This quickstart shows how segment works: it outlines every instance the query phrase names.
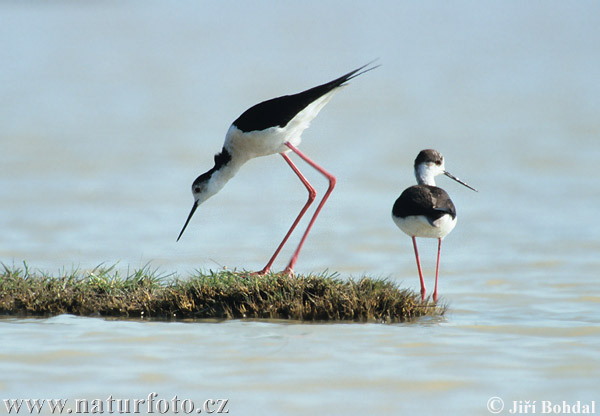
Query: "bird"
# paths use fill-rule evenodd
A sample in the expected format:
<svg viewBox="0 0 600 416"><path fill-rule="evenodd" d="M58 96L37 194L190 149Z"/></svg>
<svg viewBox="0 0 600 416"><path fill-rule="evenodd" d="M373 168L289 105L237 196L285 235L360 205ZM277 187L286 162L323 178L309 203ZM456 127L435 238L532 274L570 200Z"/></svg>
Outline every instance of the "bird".
<svg viewBox="0 0 600 416"><path fill-rule="evenodd" d="M178 242L199 206L222 189L225 185L239 170L243 164L254 158L279 153L308 191L308 199L302 208L281 242L264 268L254 274L261 275L269 273L276 258L305 213L316 198L316 191L287 154L291 151L313 168L328 179L329 184L284 272L292 275L300 252L309 233L316 219L336 184L336 178L298 149L303 131L309 127L310 123L338 90L344 87L350 80L378 67L372 61L331 81L292 95L285 95L261 102L244 111L231 125L226 133L222 150L214 156L214 167L197 177L192 183L193 206L177 239Z"/></svg>
<svg viewBox="0 0 600 416"><path fill-rule="evenodd" d="M424 302L426 291L415 237L430 238L438 238L438 244L435 283L433 299L437 303L437 295L441 242L455 227L457 220L456 208L446 191L436 186L434 178L442 174L454 180L472 190L478 192L477 190L446 171L444 159L441 153L433 149L427 149L420 151L414 162L414 173L418 184L405 189L396 200L392 209L392 219L401 230L412 238L421 287L421 297Z"/></svg>

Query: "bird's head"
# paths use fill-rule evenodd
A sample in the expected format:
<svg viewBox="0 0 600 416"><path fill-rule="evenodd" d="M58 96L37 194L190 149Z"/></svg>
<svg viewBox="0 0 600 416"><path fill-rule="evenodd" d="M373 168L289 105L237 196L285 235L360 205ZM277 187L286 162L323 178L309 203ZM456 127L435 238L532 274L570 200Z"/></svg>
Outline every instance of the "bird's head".
<svg viewBox="0 0 600 416"><path fill-rule="evenodd" d="M414 162L415 175L419 183L429 184L433 184L433 178L446 172L444 159L441 153L433 149L427 149L420 151Z"/></svg>
<svg viewBox="0 0 600 416"><path fill-rule="evenodd" d="M212 190L213 186L211 186L212 178L213 173L211 168L211 170L199 176L193 183L191 188L194 201L192 208L184 225L177 239L178 242L182 235L199 205L206 201L209 198L217 192Z"/></svg>
<svg viewBox="0 0 600 416"><path fill-rule="evenodd" d="M418 182L424 184L435 185L433 178L442 174L456 181L466 187L477 192L477 190L456 177L446 170L444 158L441 153L433 149L425 149L420 152L415 160L414 167L416 177Z"/></svg>
<svg viewBox="0 0 600 416"><path fill-rule="evenodd" d="M231 163L231 155L224 147L221 152L214 157L215 162L215 166L208 171L196 178L193 183L191 188L194 201L192 208L184 225L177 239L178 242L199 205L203 203L212 196L216 194L235 173L239 166Z"/></svg>

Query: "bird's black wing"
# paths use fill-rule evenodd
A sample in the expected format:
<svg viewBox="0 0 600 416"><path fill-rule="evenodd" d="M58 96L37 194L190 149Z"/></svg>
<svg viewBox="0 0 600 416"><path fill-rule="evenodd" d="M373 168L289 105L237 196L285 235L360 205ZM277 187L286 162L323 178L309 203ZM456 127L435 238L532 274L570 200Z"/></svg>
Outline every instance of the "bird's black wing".
<svg viewBox="0 0 600 416"><path fill-rule="evenodd" d="M406 189L395 202L393 208L392 212L394 216L404 218L411 216L424 215L431 223L448 213L452 218L456 218L456 210L454 205L447 193L442 189L434 186L424 185L415 185Z"/></svg>
<svg viewBox="0 0 600 416"><path fill-rule="evenodd" d="M301 111L314 101L353 78L376 67L373 67L361 72L369 63L329 82L296 94L282 96L265 101L255 105L247 110L235 120L232 124L243 132L258 131L277 126L284 127Z"/></svg>

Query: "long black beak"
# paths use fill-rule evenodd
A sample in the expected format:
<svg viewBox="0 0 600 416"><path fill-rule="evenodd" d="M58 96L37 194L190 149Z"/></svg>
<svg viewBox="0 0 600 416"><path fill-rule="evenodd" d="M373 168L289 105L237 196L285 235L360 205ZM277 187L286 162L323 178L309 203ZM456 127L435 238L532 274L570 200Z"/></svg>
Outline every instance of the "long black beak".
<svg viewBox="0 0 600 416"><path fill-rule="evenodd" d="M183 233L191 219L194 213L198 207L198 202L196 201L193 206L187 219L177 239L178 242Z"/></svg>
<svg viewBox="0 0 600 416"><path fill-rule="evenodd" d="M476 192L478 192L477 189L474 188L467 184L463 181L446 171L444 171L444 174L448 177L456 181L466 187Z"/></svg>

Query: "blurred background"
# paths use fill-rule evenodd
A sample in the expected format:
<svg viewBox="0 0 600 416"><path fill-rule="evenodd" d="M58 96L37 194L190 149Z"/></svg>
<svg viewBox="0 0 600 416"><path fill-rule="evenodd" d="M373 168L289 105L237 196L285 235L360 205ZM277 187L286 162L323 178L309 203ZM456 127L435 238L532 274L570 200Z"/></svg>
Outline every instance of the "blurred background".
<svg viewBox="0 0 600 416"><path fill-rule="evenodd" d="M407 261L413 269L409 240L389 220L391 205L402 190L413 183L412 162L421 148L435 147L447 157L447 169L481 189L478 195L442 178L437 184L448 189L458 208L460 223L447 244L449 251L461 241L464 258L507 255L540 246L564 254L561 241L569 237L581 242L599 234L592 220L600 191L585 179L599 155L598 16L596 2L530 2L526 4L498 2L378 2L367 4L329 1L298 4L271 2L90 2L5 2L1 3L0 166L0 256L6 264L26 262L47 271L119 263L119 267L150 265L186 274L197 268L262 268L305 201L305 189L278 156L251 160L221 192L202 206L180 242L174 242L192 204L190 186L195 177L211 168L231 122L252 104L276 96L297 92L332 79L375 58L383 66L355 80L332 100L303 135L302 150L338 177L339 184L308 240L297 267L300 272L329 270L391 275ZM298 162L322 195L327 183L309 167ZM301 227L277 263L283 269L302 232Z"/></svg>

